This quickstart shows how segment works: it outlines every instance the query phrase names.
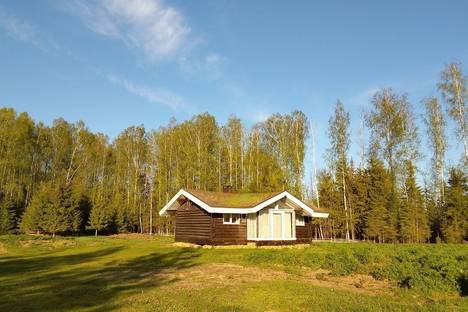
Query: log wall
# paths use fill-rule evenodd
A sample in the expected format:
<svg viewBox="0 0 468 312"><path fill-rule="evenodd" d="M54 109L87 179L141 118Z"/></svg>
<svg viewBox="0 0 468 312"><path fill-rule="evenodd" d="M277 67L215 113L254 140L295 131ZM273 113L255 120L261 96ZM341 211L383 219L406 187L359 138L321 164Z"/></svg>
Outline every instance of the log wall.
<svg viewBox="0 0 468 312"><path fill-rule="evenodd" d="M176 212L175 217L176 221L175 230L175 241L193 243L202 245L211 243L212 229L211 215L203 209L187 200Z"/></svg>
<svg viewBox="0 0 468 312"><path fill-rule="evenodd" d="M212 214L212 226L213 230L212 243L216 245L227 245L234 244L239 245L247 243L247 226L246 215L241 215L240 224L223 224L223 214Z"/></svg>

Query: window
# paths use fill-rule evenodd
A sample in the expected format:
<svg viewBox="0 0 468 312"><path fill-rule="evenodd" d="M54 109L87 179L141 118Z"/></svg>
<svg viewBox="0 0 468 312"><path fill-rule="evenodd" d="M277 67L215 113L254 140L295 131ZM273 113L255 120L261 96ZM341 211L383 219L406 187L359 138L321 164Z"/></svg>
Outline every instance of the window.
<svg viewBox="0 0 468 312"><path fill-rule="evenodd" d="M240 224L240 215L238 214L223 214L223 224Z"/></svg>
<svg viewBox="0 0 468 312"><path fill-rule="evenodd" d="M304 216L300 215L296 215L296 225L299 226L304 226L305 224Z"/></svg>

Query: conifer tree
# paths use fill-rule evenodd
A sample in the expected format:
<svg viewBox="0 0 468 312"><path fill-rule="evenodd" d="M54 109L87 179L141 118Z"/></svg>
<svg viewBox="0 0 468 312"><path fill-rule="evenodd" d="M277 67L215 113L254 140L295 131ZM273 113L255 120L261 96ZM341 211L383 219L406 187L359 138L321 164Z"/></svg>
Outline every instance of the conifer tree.
<svg viewBox="0 0 468 312"><path fill-rule="evenodd" d="M454 243L458 243L468 239L468 179L462 170L455 168L451 168L449 174L448 186L446 192L446 205L445 209L443 230L445 239L447 242Z"/></svg>
<svg viewBox="0 0 468 312"><path fill-rule="evenodd" d="M368 205L369 207L368 189L369 179L368 170L364 167L358 169L350 174L349 180L351 181L350 186L350 201L353 204L354 226L357 238L362 239L364 238L365 230L368 225L368 216L369 212Z"/></svg>
<svg viewBox="0 0 468 312"><path fill-rule="evenodd" d="M44 230L43 224L45 223L45 217L46 210L48 205L52 205L55 199L53 197L54 193L51 186L51 182L47 183L42 183L39 187L30 203L22 216L20 227L22 231L26 233L31 232L40 232Z"/></svg>
<svg viewBox="0 0 468 312"><path fill-rule="evenodd" d="M416 242L418 243L425 242L429 236L429 227L427 213L424 205L423 196L420 189L416 184L415 169L411 161L407 161L406 178L404 187L403 198L401 201L401 205L400 209L398 222L399 226L399 239L403 242Z"/></svg>
<svg viewBox="0 0 468 312"><path fill-rule="evenodd" d="M368 189L368 208L367 217L365 223L364 234L366 238L382 243L392 241L394 235L392 232L394 229L393 221L391 220L392 216L389 211L388 200L389 193L391 190L391 179L382 162L374 156L371 156L369 162L369 167L368 171L369 176Z"/></svg>
<svg viewBox="0 0 468 312"><path fill-rule="evenodd" d="M329 212L329 220L327 220L328 227L326 230L328 233L327 237L334 239L340 237L345 237L344 214L344 210L342 209L340 192L338 191L340 187L336 184L332 174L324 171L319 173L318 182L318 191L320 195L320 203L322 208Z"/></svg>
<svg viewBox="0 0 468 312"><path fill-rule="evenodd" d="M391 89L383 89L375 94L372 101L372 109L368 112L366 120L371 134L370 150L371 154L384 160L387 166L391 179L391 188L388 193L388 197L387 206L389 215L387 220L388 224L386 228L386 240L395 240L397 235L397 221L400 205L400 200L399 191L404 183L403 179L405 170L404 165L406 161L418 159L419 155L417 130L411 106L406 95L398 95Z"/></svg>
<svg viewBox="0 0 468 312"><path fill-rule="evenodd" d="M0 199L0 234L5 234L9 233L13 226L13 216L9 203Z"/></svg>
<svg viewBox="0 0 468 312"><path fill-rule="evenodd" d="M95 229L95 236L97 236L99 231L103 230L108 226L111 221L111 215L109 211L111 207L110 203L104 196L100 196L97 201L93 204L90 215L89 220L90 228Z"/></svg>
<svg viewBox="0 0 468 312"><path fill-rule="evenodd" d="M40 215L40 220L39 227L47 233L49 233L53 236L55 236L57 232L63 232L69 230L69 217L68 213L67 208L61 205L60 195L60 191L57 186L56 186L51 183L46 183L41 190L42 194L43 192L42 198L38 203L37 211Z"/></svg>

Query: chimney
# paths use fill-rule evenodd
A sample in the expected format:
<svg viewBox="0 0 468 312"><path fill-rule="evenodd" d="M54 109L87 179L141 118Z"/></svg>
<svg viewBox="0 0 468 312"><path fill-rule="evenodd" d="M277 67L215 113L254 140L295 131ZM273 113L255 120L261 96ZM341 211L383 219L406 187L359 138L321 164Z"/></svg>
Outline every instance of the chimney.
<svg viewBox="0 0 468 312"><path fill-rule="evenodd" d="M226 193L231 193L233 190L232 185L224 185L223 188L223 192Z"/></svg>

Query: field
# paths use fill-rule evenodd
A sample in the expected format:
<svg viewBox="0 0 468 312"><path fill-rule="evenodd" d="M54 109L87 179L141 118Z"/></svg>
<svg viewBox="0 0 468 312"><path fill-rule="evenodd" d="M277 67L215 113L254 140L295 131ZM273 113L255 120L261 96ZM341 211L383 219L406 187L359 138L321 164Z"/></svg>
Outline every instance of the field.
<svg viewBox="0 0 468 312"><path fill-rule="evenodd" d="M0 236L0 311L100 311L104 310L143 311L462 311L468 310L467 287L468 245L379 245L359 243L351 244L316 243L306 248L257 249L253 248L231 248L215 249L180 247L174 245L171 238L130 235L126 236L104 237L53 238L38 236Z"/></svg>

